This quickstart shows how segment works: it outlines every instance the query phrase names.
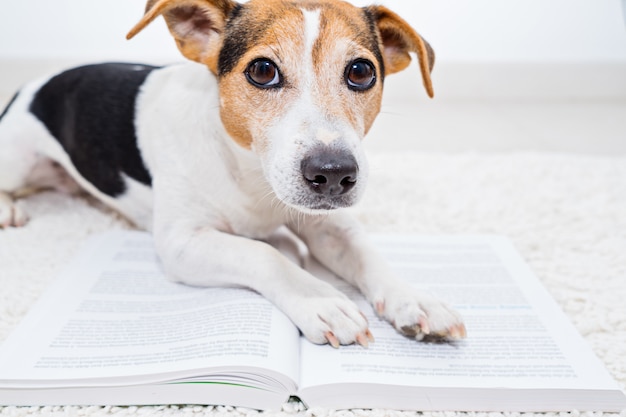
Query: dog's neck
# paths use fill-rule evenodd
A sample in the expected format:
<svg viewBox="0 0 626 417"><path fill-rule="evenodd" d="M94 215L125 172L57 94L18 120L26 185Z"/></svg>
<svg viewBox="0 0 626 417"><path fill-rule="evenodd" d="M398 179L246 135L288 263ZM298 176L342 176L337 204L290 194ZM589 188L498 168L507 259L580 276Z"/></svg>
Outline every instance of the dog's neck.
<svg viewBox="0 0 626 417"><path fill-rule="evenodd" d="M151 145L139 143L150 167L159 166L159 172L166 173L168 183L174 181L172 186L176 186L176 178L195 183L194 189L198 194L192 198L206 205L213 205L212 199L219 200L221 216L224 230L257 238L264 238L285 219L280 218L287 214L273 192L265 177L259 157L253 150L242 147L227 134L219 115L220 102L217 79L204 65L190 62L164 68L154 73L139 99L144 110L139 124L140 138L151 138ZM168 148L173 145L190 151L179 152ZM175 132L169 130L172 125L180 128ZM238 218L235 223L230 218ZM175 141L166 137L173 136Z"/></svg>

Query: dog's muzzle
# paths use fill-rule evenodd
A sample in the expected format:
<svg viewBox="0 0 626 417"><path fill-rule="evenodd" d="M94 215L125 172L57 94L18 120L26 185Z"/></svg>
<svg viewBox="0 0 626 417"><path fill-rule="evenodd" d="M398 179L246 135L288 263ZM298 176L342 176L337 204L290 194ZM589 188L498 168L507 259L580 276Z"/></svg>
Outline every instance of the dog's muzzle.
<svg viewBox="0 0 626 417"><path fill-rule="evenodd" d="M301 165L301 170L304 181L310 192L308 208L325 210L349 206L353 204L354 198L350 194L357 184L359 168L356 160L350 151L328 148L321 148L313 151L303 158Z"/></svg>

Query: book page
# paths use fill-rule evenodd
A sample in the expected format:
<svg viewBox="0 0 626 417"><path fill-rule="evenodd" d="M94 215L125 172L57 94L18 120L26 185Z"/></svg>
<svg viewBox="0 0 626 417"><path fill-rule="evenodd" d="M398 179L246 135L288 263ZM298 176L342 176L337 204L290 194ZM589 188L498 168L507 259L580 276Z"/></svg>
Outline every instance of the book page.
<svg viewBox="0 0 626 417"><path fill-rule="evenodd" d="M298 377L298 331L286 316L260 295L245 289L192 287L170 282L163 275L149 234L137 232L114 232L102 236L90 245L35 306L24 321L0 348L0 386L12 379L10 386L36 384L35 380L64 385L79 380L81 385L101 384L93 378L121 378L125 381L146 382L162 380L163 375L192 376L197 369L210 370L223 374L219 382L246 384L253 377L264 383L268 378L248 375L254 368L270 368L274 379L278 373L296 381ZM283 376L281 383L292 390L294 385Z"/></svg>
<svg viewBox="0 0 626 417"><path fill-rule="evenodd" d="M330 384L373 383L412 386L485 388L489 387L546 389L553 388L604 388L615 389L616 385L592 352L509 242L499 237L379 237L374 240L399 275L415 287L437 296L458 310L465 320L468 333L467 339L453 343L422 343L401 336L387 323L379 319L365 300L352 287L336 280L336 284L351 295L368 317L375 340L368 349L357 346L349 346L336 350L302 341L301 388ZM323 274L318 264L316 274Z"/></svg>

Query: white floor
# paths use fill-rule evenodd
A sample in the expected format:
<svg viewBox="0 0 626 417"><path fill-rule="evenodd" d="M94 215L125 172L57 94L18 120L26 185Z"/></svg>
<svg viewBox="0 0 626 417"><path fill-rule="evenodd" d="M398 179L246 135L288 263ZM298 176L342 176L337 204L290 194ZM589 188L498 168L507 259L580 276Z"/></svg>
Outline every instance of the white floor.
<svg viewBox="0 0 626 417"><path fill-rule="evenodd" d="M421 89L416 67L387 80L382 111L366 141L367 146L372 152L385 151L418 150L440 152L498 152L523 150L599 154L626 154L626 64L617 65L581 66L574 68L536 65L531 67L469 65L439 66L436 80L436 99L428 100ZM0 106L4 107L14 90L25 81L43 73L66 66L59 63L17 63L0 59Z"/></svg>
<svg viewBox="0 0 626 417"><path fill-rule="evenodd" d="M483 151L494 152L518 150L532 150L600 154L626 154L626 99L557 100L553 99L496 99L482 100L478 98L474 100L451 100L401 104L397 102L385 105L367 141L367 146L373 150L399 150L406 149L432 151Z"/></svg>

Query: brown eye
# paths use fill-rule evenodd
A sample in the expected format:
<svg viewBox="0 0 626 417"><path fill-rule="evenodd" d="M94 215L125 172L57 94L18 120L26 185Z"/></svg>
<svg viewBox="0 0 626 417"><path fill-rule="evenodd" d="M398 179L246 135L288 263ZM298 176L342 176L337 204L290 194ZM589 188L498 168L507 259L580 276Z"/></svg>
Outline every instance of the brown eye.
<svg viewBox="0 0 626 417"><path fill-rule="evenodd" d="M246 69L245 74L248 81L253 85L260 88L265 88L280 87L282 83L281 75L276 65L269 59L262 58L253 61Z"/></svg>
<svg viewBox="0 0 626 417"><path fill-rule="evenodd" d="M352 62L346 67L345 78L347 84L350 89L358 91L363 91L372 88L376 81L376 73L373 64L369 61L363 59L359 59Z"/></svg>

